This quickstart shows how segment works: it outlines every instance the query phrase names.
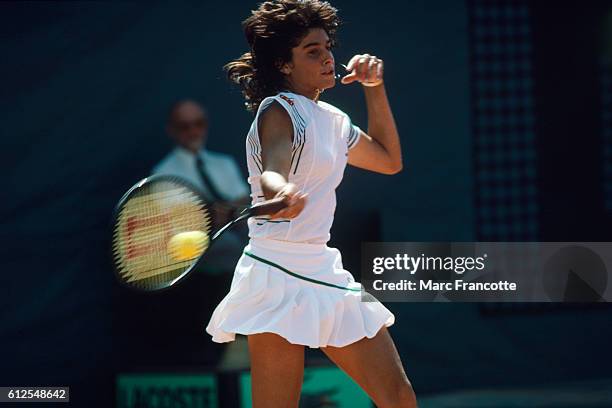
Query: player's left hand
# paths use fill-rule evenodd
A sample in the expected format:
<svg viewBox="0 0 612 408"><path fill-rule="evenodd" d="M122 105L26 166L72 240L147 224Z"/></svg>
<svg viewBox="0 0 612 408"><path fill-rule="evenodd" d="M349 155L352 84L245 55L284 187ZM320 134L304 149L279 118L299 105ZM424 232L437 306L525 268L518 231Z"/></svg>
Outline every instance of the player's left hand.
<svg viewBox="0 0 612 408"><path fill-rule="evenodd" d="M381 85L383 82L383 60L368 54L359 54L352 57L345 69L350 72L350 73L341 79L341 83L348 84L356 81L360 82L363 86L370 87Z"/></svg>

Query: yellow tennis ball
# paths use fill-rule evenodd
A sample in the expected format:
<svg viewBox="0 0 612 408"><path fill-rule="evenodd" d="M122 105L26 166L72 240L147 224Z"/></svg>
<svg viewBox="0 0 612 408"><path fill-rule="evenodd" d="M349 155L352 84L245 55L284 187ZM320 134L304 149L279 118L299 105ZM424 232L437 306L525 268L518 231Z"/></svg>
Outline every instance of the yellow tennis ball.
<svg viewBox="0 0 612 408"><path fill-rule="evenodd" d="M178 261L182 261L195 258L201 255L207 248L209 244L209 240L208 235L204 232L195 230L197 231L189 231L178 233L171 238L168 243L168 254L174 259Z"/></svg>

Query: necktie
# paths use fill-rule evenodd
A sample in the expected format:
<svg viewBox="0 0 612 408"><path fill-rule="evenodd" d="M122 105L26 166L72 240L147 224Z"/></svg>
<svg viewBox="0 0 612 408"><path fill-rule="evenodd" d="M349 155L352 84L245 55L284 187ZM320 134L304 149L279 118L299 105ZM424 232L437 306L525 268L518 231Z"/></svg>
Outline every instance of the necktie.
<svg viewBox="0 0 612 408"><path fill-rule="evenodd" d="M202 159L199 153L196 157L196 168L199 175L204 185L207 189L211 196L212 201L224 201L223 196L215 187L214 184L207 173Z"/></svg>

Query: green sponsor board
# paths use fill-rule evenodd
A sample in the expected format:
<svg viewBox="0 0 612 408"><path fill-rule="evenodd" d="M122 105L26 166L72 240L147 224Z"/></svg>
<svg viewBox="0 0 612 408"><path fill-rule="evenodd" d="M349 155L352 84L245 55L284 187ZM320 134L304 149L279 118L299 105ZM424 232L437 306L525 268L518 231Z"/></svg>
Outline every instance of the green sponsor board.
<svg viewBox="0 0 612 408"><path fill-rule="evenodd" d="M319 407L334 408L372 408L373 406L367 394L347 375L342 371L335 367L310 367L305 369L304 380L299 404L300 408L315 408ZM241 400L241 408L252 408L251 391L251 377L250 373L243 373L240 378Z"/></svg>
<svg viewBox="0 0 612 408"><path fill-rule="evenodd" d="M131 373L117 375L117 408L218 408L217 393L217 382L214 374L192 374L188 375L165 373Z"/></svg>

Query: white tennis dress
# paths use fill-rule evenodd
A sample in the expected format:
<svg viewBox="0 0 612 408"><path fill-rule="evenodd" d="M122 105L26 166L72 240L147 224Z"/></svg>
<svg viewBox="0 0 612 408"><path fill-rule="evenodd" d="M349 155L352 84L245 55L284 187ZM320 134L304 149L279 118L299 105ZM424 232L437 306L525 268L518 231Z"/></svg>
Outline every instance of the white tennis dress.
<svg viewBox="0 0 612 408"><path fill-rule="evenodd" d="M321 101L316 102L299 94L283 92L262 101L247 136L246 149L252 204L265 200L260 183L262 169L261 150L257 127L259 114L275 100L287 110L292 120L294 131L291 166L288 180L308 195L306 205L300 215L292 219L269 220L265 216L248 219L250 241L237 264L229 292L215 309L206 330L215 342L233 342L236 333L247 335L265 332L276 333L294 344L306 345L312 348L327 346L343 347L365 337L371 338L384 326L392 326L395 316L379 301L361 302L361 286L343 266L340 251L327 246L336 206L335 190L342 179L349 149L355 146L359 138L359 128L352 124L348 115L331 105Z"/></svg>

